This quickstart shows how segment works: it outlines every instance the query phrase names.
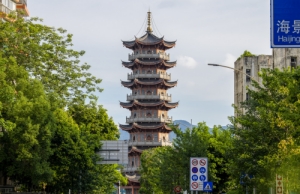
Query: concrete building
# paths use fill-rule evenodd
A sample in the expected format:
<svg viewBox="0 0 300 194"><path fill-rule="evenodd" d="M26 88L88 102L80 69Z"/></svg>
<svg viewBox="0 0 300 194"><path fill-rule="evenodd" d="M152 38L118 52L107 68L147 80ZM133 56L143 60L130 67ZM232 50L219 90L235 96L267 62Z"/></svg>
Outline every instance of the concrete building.
<svg viewBox="0 0 300 194"><path fill-rule="evenodd" d="M251 82L251 78L256 81L262 84L262 79L257 75L261 70L265 68L269 68L273 69L275 68L282 69L290 67L296 67L300 62L300 49L290 48L277 48L273 50L272 55L260 55L248 57L242 57L236 60L234 64L235 73L234 74L234 103L239 109L241 105L241 102L246 101L249 97L247 90L247 88L252 89ZM243 109L241 114L245 113Z"/></svg>

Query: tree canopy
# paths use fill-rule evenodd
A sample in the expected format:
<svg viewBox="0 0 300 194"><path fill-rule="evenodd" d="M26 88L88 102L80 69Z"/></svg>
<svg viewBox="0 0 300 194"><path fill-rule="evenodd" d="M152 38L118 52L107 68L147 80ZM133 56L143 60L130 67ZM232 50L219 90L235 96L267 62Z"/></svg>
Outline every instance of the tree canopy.
<svg viewBox="0 0 300 194"><path fill-rule="evenodd" d="M80 58L85 52L72 50L72 35L61 28L57 29L42 24L40 19L35 18L29 19L15 18L13 22L0 22L0 163L0 171L5 181L8 177L23 190L31 191L44 189L48 191L65 193L71 188L73 192L108 193L114 189L113 184L120 180L126 184L125 178L116 170L119 166L113 165L96 165L100 158L96 153L101 147L100 140L117 140L119 135L118 128L102 106L97 105L96 91L103 91L99 86L101 79L95 77L89 71L90 66L85 63L81 64Z"/></svg>
<svg viewBox="0 0 300 194"><path fill-rule="evenodd" d="M229 131L225 130L220 126L214 126L211 132L209 128L204 122L199 124L192 129L188 129L184 132L174 127L174 131L176 135L176 139L173 140L173 147L160 147L153 149L143 151L141 159L142 168L141 186L142 184L141 192L146 193L172 193L175 186L179 185L184 190L189 191L190 185L189 179L190 173L190 166L189 168L190 157L207 157L209 161L208 174L209 175L208 180L213 181L215 186L215 192L225 190L230 187L229 176L227 172L229 162L229 158L227 156L227 152L231 147L231 136Z"/></svg>
<svg viewBox="0 0 300 194"><path fill-rule="evenodd" d="M235 136L233 145L233 151L234 165L232 165L232 175L236 176L236 180L239 180L241 174L246 173L255 177L245 182L245 185L252 185L257 188L259 192L266 193L268 187L274 186L275 182L275 175L280 173L284 178L284 186L285 190L295 191L299 191L299 181L300 171L297 163L300 158L300 149L299 144L300 136L300 78L300 68L292 69L284 69L283 71L276 69L264 69L260 75L263 80L263 86L253 81L254 90L248 89L250 95L250 99L242 104L242 108L245 108L245 114L241 114L237 117L231 117L232 127L232 132ZM239 113L239 109L235 110Z"/></svg>

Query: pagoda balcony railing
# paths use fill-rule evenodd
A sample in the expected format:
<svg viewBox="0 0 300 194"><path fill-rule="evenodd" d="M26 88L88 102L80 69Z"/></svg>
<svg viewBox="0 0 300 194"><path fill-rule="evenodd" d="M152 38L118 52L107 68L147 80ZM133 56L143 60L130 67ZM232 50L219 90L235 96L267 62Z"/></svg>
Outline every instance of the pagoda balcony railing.
<svg viewBox="0 0 300 194"><path fill-rule="evenodd" d="M130 55L129 53L129 61L136 60L134 59L141 58L149 58L147 59L152 58L159 59L168 60L166 61L170 60L170 54L162 53L155 53L147 54L139 53L137 54L132 54Z"/></svg>
<svg viewBox="0 0 300 194"><path fill-rule="evenodd" d="M138 78L159 78L167 80L170 80L171 78L171 74L155 73L150 73L144 74L146 73L139 74L139 73L137 74L128 74L128 80L130 80Z"/></svg>
<svg viewBox="0 0 300 194"><path fill-rule="evenodd" d="M140 167L133 166L128 164L128 165L125 166L122 171L125 172L135 172L140 170Z"/></svg>
<svg viewBox="0 0 300 194"><path fill-rule="evenodd" d="M152 95L154 94L146 95L142 95L139 94L135 95L127 95L127 101L130 101L138 99L145 99L149 100L153 99L157 100L158 99L167 101L171 101L172 99L171 95Z"/></svg>
<svg viewBox="0 0 300 194"><path fill-rule="evenodd" d="M126 116L126 121L127 123L140 122L157 122L172 123L172 118L158 117L133 117L127 118Z"/></svg>
<svg viewBox="0 0 300 194"><path fill-rule="evenodd" d="M3 4L2 5L1 0L0 1L0 19L2 15L3 18L3 14L5 16L11 13L12 10Z"/></svg>
<svg viewBox="0 0 300 194"><path fill-rule="evenodd" d="M129 140L128 143L129 146L171 146L172 144L172 142L171 141L163 140L164 139L156 140L146 140L146 138L143 142L143 140Z"/></svg>

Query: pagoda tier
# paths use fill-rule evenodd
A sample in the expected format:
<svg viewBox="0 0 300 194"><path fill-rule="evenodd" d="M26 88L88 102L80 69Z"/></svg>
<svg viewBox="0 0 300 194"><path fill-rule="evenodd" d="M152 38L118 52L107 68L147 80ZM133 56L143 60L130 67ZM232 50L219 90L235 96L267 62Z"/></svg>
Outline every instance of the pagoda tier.
<svg viewBox="0 0 300 194"><path fill-rule="evenodd" d="M150 130L158 132L159 131L167 133L172 131L172 130L167 124L163 123L148 125L150 124L146 125L135 123L133 123L129 125L125 125L119 124L119 126L120 128L125 131L136 132L140 132L146 130L146 131L150 131Z"/></svg>
<svg viewBox="0 0 300 194"><path fill-rule="evenodd" d="M143 80L135 79L129 82L121 81L121 84L125 87L132 89L135 88L139 88L145 86L156 86L157 88L164 89L168 89L173 87L177 85L177 81L169 82L165 81L164 79L152 80Z"/></svg>
<svg viewBox="0 0 300 194"><path fill-rule="evenodd" d="M167 111L171 109L176 108L178 106L178 102L172 103L167 102L162 100L154 102L142 102L135 100L129 103L121 102L120 101L120 105L124 108L128 108L126 109L133 110L142 109L146 107L149 108L151 107L152 108L163 110L167 110Z"/></svg>
<svg viewBox="0 0 300 194"><path fill-rule="evenodd" d="M177 41L168 41L164 40L164 37L160 38L159 38L150 32L149 33L148 30L146 34L139 38L135 37L135 40L131 41L122 41L124 46L130 49L134 50L139 49L144 46L154 46L154 47L162 50L166 50L171 48L175 46L176 42Z"/></svg>
<svg viewBox="0 0 300 194"><path fill-rule="evenodd" d="M158 69L161 69L166 70L175 66L176 65L176 61L170 62L168 62L162 59L156 60L150 60L144 61L137 59L133 60L135 61L126 62L122 61L122 64L123 66L132 70L137 69L140 67L154 67Z"/></svg>

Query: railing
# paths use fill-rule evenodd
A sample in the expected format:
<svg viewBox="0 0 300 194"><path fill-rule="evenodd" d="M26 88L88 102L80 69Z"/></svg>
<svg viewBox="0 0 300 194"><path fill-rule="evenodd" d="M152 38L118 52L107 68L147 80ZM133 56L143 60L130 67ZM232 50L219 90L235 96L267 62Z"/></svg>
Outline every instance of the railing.
<svg viewBox="0 0 300 194"><path fill-rule="evenodd" d="M11 13L9 12L13 11L1 3L0 4L0 14L3 13L7 15Z"/></svg>
<svg viewBox="0 0 300 194"><path fill-rule="evenodd" d="M140 122L159 122L172 123L172 118L156 117L134 117L136 118L132 117L128 118L126 116L126 121L127 123Z"/></svg>
<svg viewBox="0 0 300 194"><path fill-rule="evenodd" d="M131 80L137 78L159 78L167 80L170 80L171 78L171 74L154 73L144 74L146 73L139 74L140 73L136 74L128 74L128 80Z"/></svg>
<svg viewBox="0 0 300 194"><path fill-rule="evenodd" d="M124 167L123 171L126 172L130 172L139 171L140 167L132 166L128 164L128 165Z"/></svg>
<svg viewBox="0 0 300 194"><path fill-rule="evenodd" d="M132 54L130 55L129 53L129 61L135 60L137 58L157 58L167 60L171 59L170 58L169 54L164 53L160 53L154 54L155 53L149 54L143 54L140 53L136 54Z"/></svg>
<svg viewBox="0 0 300 194"><path fill-rule="evenodd" d="M173 144L171 143L173 142L164 140L156 141L155 140L151 141L144 140L144 141L133 140L129 140L128 145L131 146L170 146Z"/></svg>
<svg viewBox="0 0 300 194"><path fill-rule="evenodd" d="M158 99L167 101L171 101L171 95L154 95L150 94L152 95L127 95L127 101L131 101L137 99Z"/></svg>

